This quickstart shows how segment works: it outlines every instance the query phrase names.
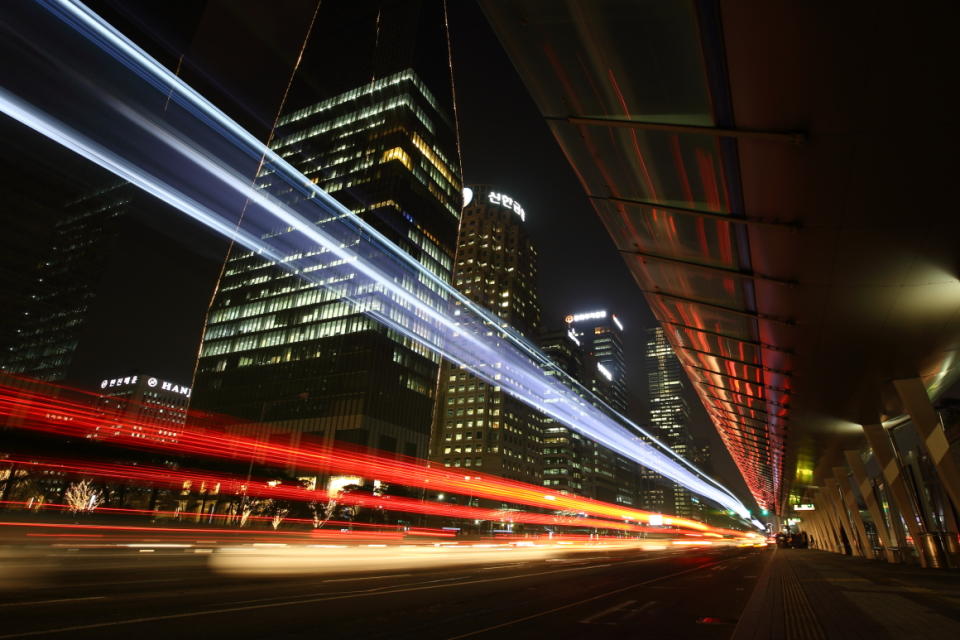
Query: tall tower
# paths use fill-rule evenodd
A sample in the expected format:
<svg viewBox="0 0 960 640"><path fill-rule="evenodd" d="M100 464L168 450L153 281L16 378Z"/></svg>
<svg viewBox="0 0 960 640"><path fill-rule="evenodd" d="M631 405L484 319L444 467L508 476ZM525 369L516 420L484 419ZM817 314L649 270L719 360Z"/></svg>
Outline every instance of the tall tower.
<svg viewBox="0 0 960 640"><path fill-rule="evenodd" d="M456 365L444 363L441 371L438 395L438 409L431 451L431 459L448 467L480 468L484 472L540 485L542 474L542 415L495 386L485 383ZM510 196L490 187L476 186L466 190L454 277L455 286L468 297L497 315L507 324L527 336L535 336L540 324L540 309L536 294L537 254L523 226L527 212Z"/></svg>
<svg viewBox="0 0 960 640"><path fill-rule="evenodd" d="M608 502L632 505L637 503L637 480L640 466L621 455L546 417L544 423L544 485L557 491L573 493ZM569 316L564 330L545 333L540 340L541 349L559 366L611 407L616 403L616 391L612 370L623 371L622 349L618 351L622 362L618 367L605 357L609 367L599 359L592 340L595 335L600 337L600 358L619 347L619 333L614 336L579 329L574 325L573 316ZM579 320L583 322L600 319L599 312L594 312L598 317ZM622 328L617 319L616 329Z"/></svg>
<svg viewBox="0 0 960 640"><path fill-rule="evenodd" d="M126 183L117 183L100 191L91 193L68 203L55 224L48 253L39 265L31 295L31 302L24 311L16 342L4 357L3 370L49 381L71 380L76 351L87 325L91 308L97 301L98 285L110 268L123 222L137 189Z"/></svg>
<svg viewBox="0 0 960 640"><path fill-rule="evenodd" d="M304 72L291 93L291 109L281 116L271 147L312 181L441 278L450 280L462 199L455 135L450 112L449 82L435 68L446 70L446 57L424 54L425 49L445 51L438 3L384 3L325 2L303 62ZM321 290L241 249L231 253L208 317L193 395L193 407L227 414L258 423L238 430L296 445L304 435L328 443L336 441L422 458L428 450L439 359L415 342L377 324L332 290ZM269 175L260 177L263 188L274 188Z"/></svg>
<svg viewBox="0 0 960 640"><path fill-rule="evenodd" d="M596 444L548 416L543 417L543 485L554 491L594 497L592 478ZM544 332L539 341L542 351L563 371L582 384L584 377L584 356L579 339L571 328ZM547 375L556 375L554 371L548 370Z"/></svg>
<svg viewBox="0 0 960 640"><path fill-rule="evenodd" d="M201 235L169 206L129 183L114 181L106 186L89 192L66 203L56 217L46 250L35 272L19 275L30 282L23 288L30 293L13 343L0 358L0 370L49 381L59 381L90 388L100 382L102 370L145 368L163 377L184 378L192 371L197 345L186 343L173 327L187 326L196 331L219 265L179 241L190 232ZM207 240L204 249L214 253L225 246Z"/></svg>
<svg viewBox="0 0 960 640"><path fill-rule="evenodd" d="M623 352L622 339L623 326L616 315L605 310L598 310L567 315L565 321L579 339L588 361L585 373L587 386L613 408L622 413L627 410L626 391L626 366Z"/></svg>
<svg viewBox="0 0 960 640"><path fill-rule="evenodd" d="M680 363L660 326L647 330L644 357L644 366L647 383L650 428L654 436L679 455L689 458L692 453L692 440L689 430L689 408L683 395L684 385L684 374ZM654 472L643 468L641 475L642 483L642 503L643 507L687 517L693 516L690 491L666 480Z"/></svg>

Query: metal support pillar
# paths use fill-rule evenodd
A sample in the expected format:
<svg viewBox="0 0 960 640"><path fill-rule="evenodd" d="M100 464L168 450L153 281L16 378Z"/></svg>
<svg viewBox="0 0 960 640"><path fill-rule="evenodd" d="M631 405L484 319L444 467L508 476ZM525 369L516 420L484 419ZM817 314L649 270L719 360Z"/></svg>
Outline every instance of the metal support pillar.
<svg viewBox="0 0 960 640"><path fill-rule="evenodd" d="M868 442L882 470L889 494L903 518L909 533L917 550L921 565L926 567L932 564L927 556L927 550L922 543L927 532L920 512L906 485L898 457L888 434L881 424L866 424L862 426Z"/></svg>
<svg viewBox="0 0 960 640"><path fill-rule="evenodd" d="M894 547L899 546L892 538L890 532L887 528L885 519L875 494L874 489L861 459L859 451L855 450L846 450L844 454L865 505L870 515L884 550L884 558L891 563L897 563L897 557L894 551Z"/></svg>
<svg viewBox="0 0 960 640"><path fill-rule="evenodd" d="M845 507L845 512L860 543L860 547L863 557L870 559L875 558L872 544L866 530L856 497L850 485L846 469L842 467L834 467L833 471L836 482L841 495L841 508Z"/></svg>
<svg viewBox="0 0 960 640"><path fill-rule="evenodd" d="M960 465L956 451L952 451L937 413L930 402L926 389L920 378L893 381L894 385L934 465L946 493L956 508L960 508Z"/></svg>

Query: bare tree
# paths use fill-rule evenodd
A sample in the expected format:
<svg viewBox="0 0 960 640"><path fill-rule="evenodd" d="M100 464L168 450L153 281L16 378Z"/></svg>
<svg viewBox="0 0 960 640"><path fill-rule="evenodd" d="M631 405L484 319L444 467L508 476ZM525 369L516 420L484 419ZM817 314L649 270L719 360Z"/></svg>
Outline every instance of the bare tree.
<svg viewBox="0 0 960 640"><path fill-rule="evenodd" d="M277 507L274 512L274 514L271 523L274 530L277 530L283 520L287 515L289 513L289 509L285 507Z"/></svg>
<svg viewBox="0 0 960 640"><path fill-rule="evenodd" d="M308 504L312 514L313 524L314 528L320 528L324 526L329 519L334 515L338 502L335 496L331 496L325 506L322 505L315 500Z"/></svg>
<svg viewBox="0 0 960 640"><path fill-rule="evenodd" d="M92 481L88 479L81 480L83 481L73 483L68 487L64 495L64 498L71 512L76 514L85 513L91 513L102 503L103 499L101 492L93 487Z"/></svg>
<svg viewBox="0 0 960 640"><path fill-rule="evenodd" d="M257 499L253 500L246 500L243 505L240 520L240 527L244 526L251 515L260 515L270 510L274 503L274 501L270 499Z"/></svg>

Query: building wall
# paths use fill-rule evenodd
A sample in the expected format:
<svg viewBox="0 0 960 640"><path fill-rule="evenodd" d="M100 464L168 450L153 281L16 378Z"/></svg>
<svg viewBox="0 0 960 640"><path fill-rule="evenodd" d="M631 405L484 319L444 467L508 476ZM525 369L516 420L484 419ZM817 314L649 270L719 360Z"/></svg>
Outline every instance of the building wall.
<svg viewBox="0 0 960 640"><path fill-rule="evenodd" d="M694 455L693 440L689 430L690 414L684 395L684 383L685 375L678 360L661 327L656 327L647 330L644 354L644 370L647 381L650 432L677 454L689 459ZM697 503L688 490L647 469L641 470L642 493L641 502L644 507L685 517L694 517Z"/></svg>
<svg viewBox="0 0 960 640"><path fill-rule="evenodd" d="M638 500L637 485L639 466L634 462L602 446L545 416L544 429L544 485L557 491L573 493L608 502L630 505L636 505ZM567 329L545 333L540 340L541 348L562 369L605 401L609 401L611 387L605 377L595 375L597 360L596 356L585 353L579 332L568 324Z"/></svg>
<svg viewBox="0 0 960 640"><path fill-rule="evenodd" d="M599 310L567 315L566 320L568 327L574 331L586 356L590 359L584 371L586 385L597 395L618 412L623 413L627 411L626 388L627 367L623 352L622 335L623 327L616 315L605 310Z"/></svg>
<svg viewBox="0 0 960 640"><path fill-rule="evenodd" d="M23 312L24 316L17 331L18 338L4 358L3 371L24 374L44 381L61 381L68 378L90 308L95 302L99 284L109 266L114 248L120 234L120 224L134 198L134 187L122 183L116 183L106 188L89 194L67 204L55 224L51 243L33 277L31 303Z"/></svg>
<svg viewBox="0 0 960 640"><path fill-rule="evenodd" d="M417 457L426 456L433 411L438 358L419 345L368 318L348 299L349 283L320 289L242 249L231 254L208 316L195 387L193 406L268 425L261 428L277 440L286 436L295 444L304 434L326 442L339 441ZM450 119L414 71L409 68L284 115L271 147L310 179L441 278L450 280L462 187L454 160L456 152ZM268 174L260 177L261 186L280 198L301 197ZM317 221L318 225L337 223L332 219Z"/></svg>
<svg viewBox="0 0 960 640"><path fill-rule="evenodd" d="M442 367L438 392L438 406L430 459L448 467L479 468L485 472L536 484L542 481L543 415L505 393L497 386L488 384L456 365L445 362ZM506 323L527 336L534 336L539 329L540 311L535 289L537 269L536 252L523 227L525 212L513 199L490 187L471 187L472 199L463 211L454 276L455 286L472 300L493 312Z"/></svg>

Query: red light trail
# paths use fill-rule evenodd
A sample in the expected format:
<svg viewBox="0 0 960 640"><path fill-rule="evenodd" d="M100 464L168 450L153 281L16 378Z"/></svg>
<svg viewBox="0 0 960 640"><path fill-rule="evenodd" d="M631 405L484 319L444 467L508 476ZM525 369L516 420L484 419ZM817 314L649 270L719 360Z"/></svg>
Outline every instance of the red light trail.
<svg viewBox="0 0 960 640"><path fill-rule="evenodd" d="M131 448L233 460L252 460L281 467L294 467L312 472L355 475L400 485L583 515L575 517L489 509L393 496L378 496L354 492L336 497L341 504L406 512L477 520L521 522L531 524L589 527L642 532L650 529L639 524L662 520L664 526L737 535L742 532L712 528L700 522L620 506L576 496L552 492L544 488L475 472L466 475L418 461L386 457L342 448L304 445L292 447L185 425L171 438L171 427L132 421L99 402L100 395L31 383L31 387L52 388L60 397L29 389L0 385L0 416L7 416L9 426L71 437L78 437ZM282 485L274 487L260 483L247 483L235 477L213 475L209 473L106 464L58 462L64 472L177 485L184 482L219 483L223 491L289 500L327 500L327 493ZM79 396L79 400L69 400L62 395Z"/></svg>

